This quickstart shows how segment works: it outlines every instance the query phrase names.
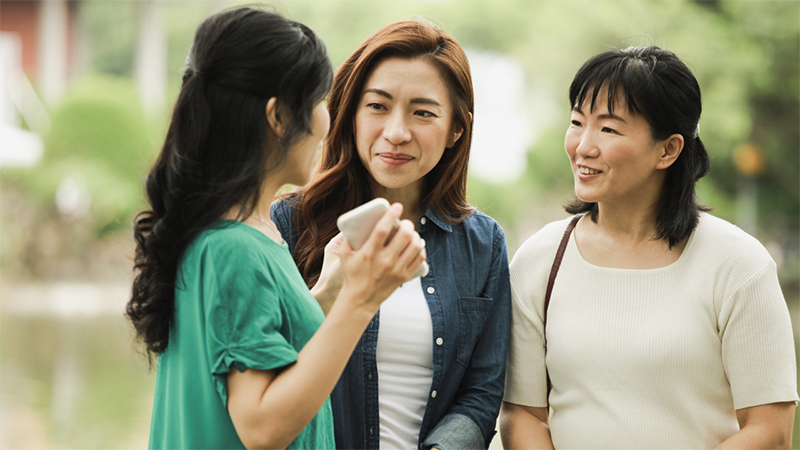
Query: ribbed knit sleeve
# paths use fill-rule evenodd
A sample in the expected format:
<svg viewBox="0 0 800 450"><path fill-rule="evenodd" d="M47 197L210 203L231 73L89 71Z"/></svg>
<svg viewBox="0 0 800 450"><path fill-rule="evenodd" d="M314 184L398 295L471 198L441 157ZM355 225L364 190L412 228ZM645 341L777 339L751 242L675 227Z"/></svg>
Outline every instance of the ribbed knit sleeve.
<svg viewBox="0 0 800 450"><path fill-rule="evenodd" d="M734 404L736 409L777 402L798 400L796 388L796 366L793 337L790 318L779 284L774 263L770 262L742 282L724 302L721 309L718 323L722 347L723 364L730 383Z"/></svg>
<svg viewBox="0 0 800 450"><path fill-rule="evenodd" d="M504 401L528 406L543 407L547 405L547 394L543 318L543 306L548 276L561 238L568 223L568 219L549 224L529 239L518 249L510 265L511 298L512 302L511 324Z"/></svg>

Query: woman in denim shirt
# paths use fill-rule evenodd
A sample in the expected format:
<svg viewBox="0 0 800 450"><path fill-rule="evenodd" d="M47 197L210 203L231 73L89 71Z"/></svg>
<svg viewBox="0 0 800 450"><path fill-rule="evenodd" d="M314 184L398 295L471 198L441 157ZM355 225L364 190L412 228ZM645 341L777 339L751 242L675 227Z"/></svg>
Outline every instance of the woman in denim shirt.
<svg viewBox="0 0 800 450"><path fill-rule="evenodd" d="M413 221L425 242L430 273L405 283L384 303L362 337L332 395L337 448L420 448L459 449L487 448L492 439L503 393L510 309L510 296L506 246L503 231L493 219L475 210L466 200L466 182L471 136L473 93L469 64L462 49L450 35L426 21L408 21L388 25L367 38L340 68L327 104L333 120L318 172L311 184L273 204L272 215L309 286L336 295L338 278L336 264L323 266L323 254L336 255L338 242L336 219L341 214L378 196L404 204L403 218ZM330 306L321 300L323 310Z"/></svg>

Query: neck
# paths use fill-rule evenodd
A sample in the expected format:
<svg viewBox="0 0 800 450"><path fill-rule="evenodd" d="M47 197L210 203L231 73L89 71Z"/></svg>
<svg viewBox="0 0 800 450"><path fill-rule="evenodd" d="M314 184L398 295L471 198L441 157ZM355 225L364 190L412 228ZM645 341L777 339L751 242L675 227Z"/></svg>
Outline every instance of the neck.
<svg viewBox="0 0 800 450"><path fill-rule="evenodd" d="M597 225L611 236L622 238L625 240L646 241L654 239L657 234L657 227L658 205L657 203L646 206L637 206L625 204L614 204L598 203L598 218Z"/></svg>
<svg viewBox="0 0 800 450"><path fill-rule="evenodd" d="M270 209L273 197L282 185L278 182L270 182L269 178L262 187L258 204L254 205L253 211L249 217L245 218L239 217L243 206L239 201L231 207L222 217L222 219L233 220L238 220L261 232L274 241L280 244L283 240L277 227L272 221L270 215Z"/></svg>
<svg viewBox="0 0 800 450"><path fill-rule="evenodd" d="M262 188L258 204L253 208L253 214L266 221L270 221L270 211L273 198L283 185L284 183L272 181L277 177L268 177Z"/></svg>
<svg viewBox="0 0 800 450"><path fill-rule="evenodd" d="M421 189L415 186L411 186L400 189L389 189L374 183L373 188L373 198L381 197L386 198L390 204L400 202L403 206L403 213L400 219L407 219L411 221L416 225L417 221L423 212L423 207L420 203L421 193Z"/></svg>

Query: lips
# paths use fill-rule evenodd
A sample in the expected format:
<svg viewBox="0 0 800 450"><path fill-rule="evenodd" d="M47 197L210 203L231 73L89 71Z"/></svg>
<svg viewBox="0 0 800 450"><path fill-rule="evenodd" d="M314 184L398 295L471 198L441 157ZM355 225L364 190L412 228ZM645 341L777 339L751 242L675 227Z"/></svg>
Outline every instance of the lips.
<svg viewBox="0 0 800 450"><path fill-rule="evenodd" d="M380 153L376 156L378 156L384 164L393 167L397 167L402 165L412 160L414 158L409 155L400 153Z"/></svg>

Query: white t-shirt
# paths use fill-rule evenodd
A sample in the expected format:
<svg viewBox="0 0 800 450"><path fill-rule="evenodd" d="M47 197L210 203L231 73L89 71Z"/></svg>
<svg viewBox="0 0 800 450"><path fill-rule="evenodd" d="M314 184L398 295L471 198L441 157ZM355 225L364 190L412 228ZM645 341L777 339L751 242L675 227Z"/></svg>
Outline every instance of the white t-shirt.
<svg viewBox="0 0 800 450"><path fill-rule="evenodd" d="M793 336L787 307L778 282L775 263L757 240L725 221L704 213L678 261L666 267L642 270L595 267L584 260L571 236L553 289L548 313L546 363L552 381L550 431L555 448L713 448L738 430L737 409L769 403L798 400ZM569 219L549 224L521 246L510 265L512 296L512 322L504 401L538 407L546 406L546 379L542 319L545 288L556 251Z"/></svg>
<svg viewBox="0 0 800 450"><path fill-rule="evenodd" d="M417 277L405 283L399 288L380 306L379 331L376 355L379 385L380 447L384 449L412 449L417 448L420 430L432 382L433 372L433 334L430 310L422 292L421 279Z"/></svg>

